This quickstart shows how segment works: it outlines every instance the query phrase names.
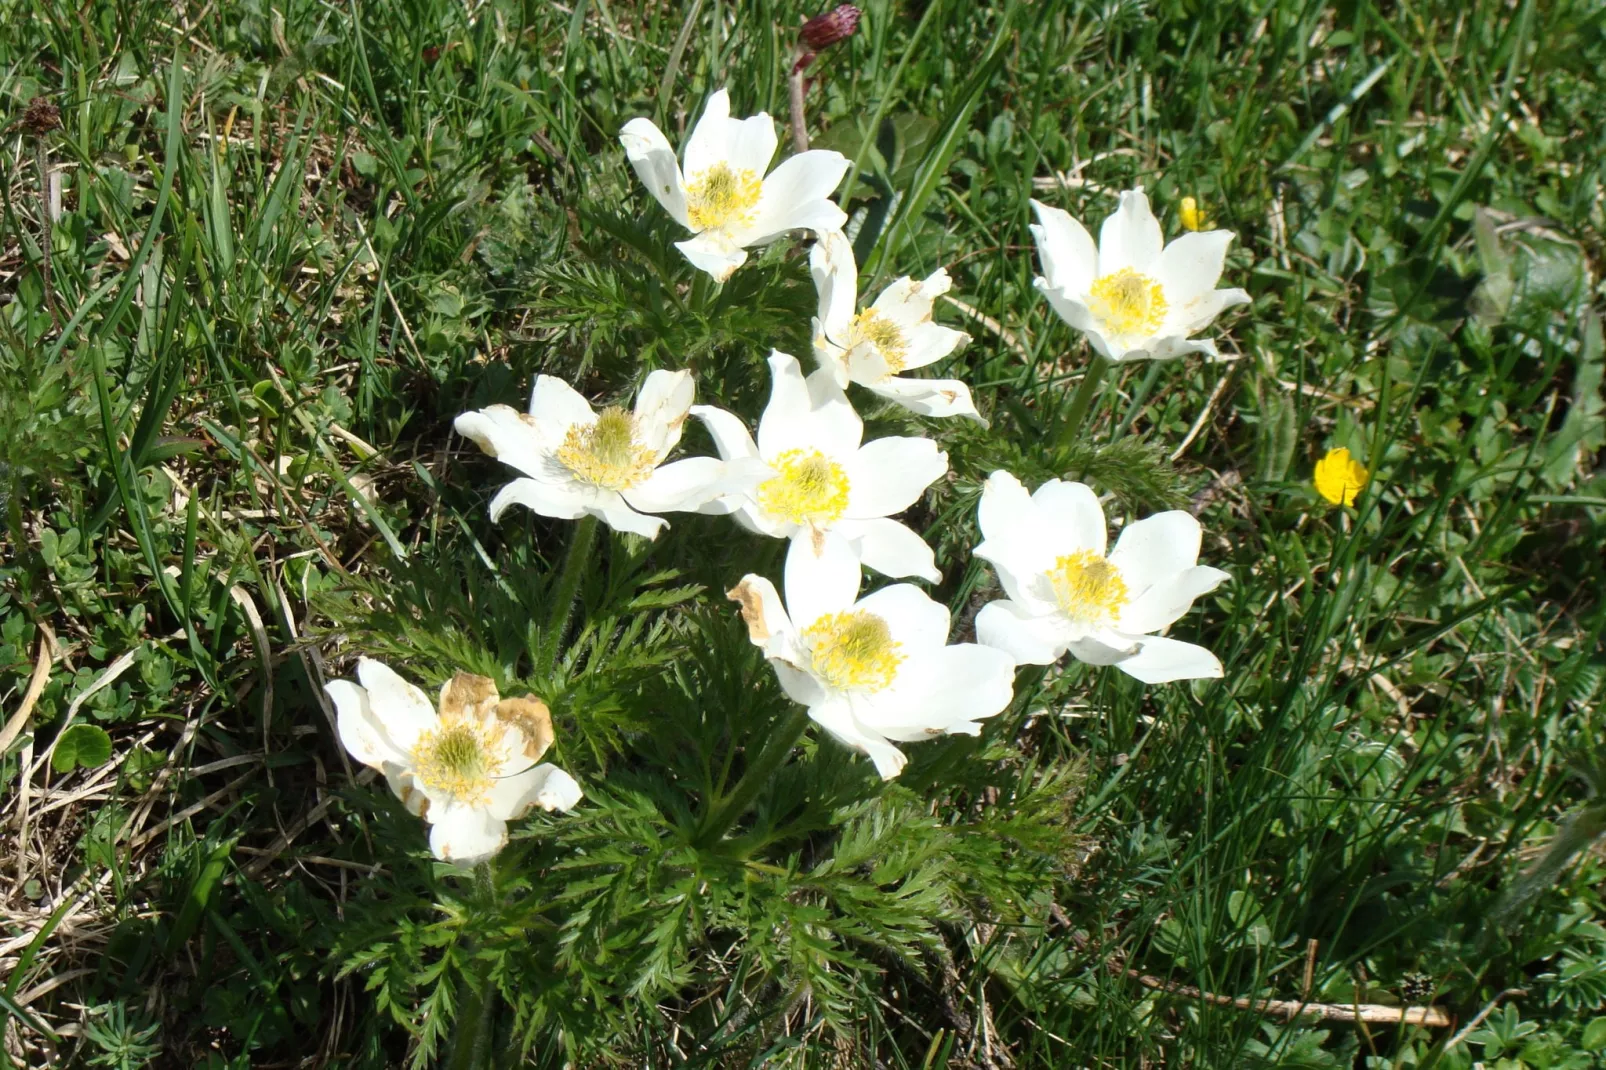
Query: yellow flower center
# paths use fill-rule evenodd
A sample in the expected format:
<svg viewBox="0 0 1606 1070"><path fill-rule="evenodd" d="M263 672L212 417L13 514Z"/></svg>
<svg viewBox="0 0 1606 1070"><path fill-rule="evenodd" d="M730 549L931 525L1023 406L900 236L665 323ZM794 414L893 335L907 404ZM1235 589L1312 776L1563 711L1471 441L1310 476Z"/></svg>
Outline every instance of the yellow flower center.
<svg viewBox="0 0 1606 1070"><path fill-rule="evenodd" d="M424 734L415 745L412 752L415 779L433 795L447 794L455 801L468 806L484 805L488 798L497 764L495 756L503 729L494 723L488 726L473 720L442 721L440 726Z"/></svg>
<svg viewBox="0 0 1606 1070"><path fill-rule="evenodd" d="M1101 320L1107 333L1120 337L1145 337L1155 334L1163 324L1169 307L1162 286L1151 277L1128 267L1096 279L1090 289L1090 311Z"/></svg>
<svg viewBox="0 0 1606 1070"><path fill-rule="evenodd" d="M701 172L688 182L686 189L687 216L693 230L698 231L729 226L733 223L751 223L762 188L762 179L750 170L733 171L725 162L719 162Z"/></svg>
<svg viewBox="0 0 1606 1070"><path fill-rule="evenodd" d="M904 369L907 356L908 344L901 329L889 319L873 310L867 310L854 317L849 330L849 349L864 343L872 345L878 352L891 373L896 374Z"/></svg>
<svg viewBox="0 0 1606 1070"><path fill-rule="evenodd" d="M1118 568L1102 556L1083 550L1059 557L1048 575L1055 599L1062 613L1075 623L1090 627L1113 624L1119 612L1129 601L1128 588Z"/></svg>
<svg viewBox="0 0 1606 1070"><path fill-rule="evenodd" d="M1346 448L1338 448L1329 451L1315 467L1313 478L1316 489L1330 504L1352 506L1357 496L1370 480L1370 474L1366 467L1352 457Z"/></svg>
<svg viewBox="0 0 1606 1070"><path fill-rule="evenodd" d="M879 691L891 684L904 657L900 652L901 644L892 639L889 627L884 619L866 611L850 611L824 616L802 632L801 638L810 651L812 672L834 689L843 690Z"/></svg>
<svg viewBox="0 0 1606 1070"><path fill-rule="evenodd" d="M1193 196L1185 196L1180 199L1179 206L1179 216L1182 224L1188 231L1201 231L1207 228L1211 222L1204 210Z"/></svg>
<svg viewBox="0 0 1606 1070"><path fill-rule="evenodd" d="M756 493L757 503L766 513L798 524L835 522L844 514L848 501L849 481L841 465L816 450L793 449L784 452L769 463L777 474L760 484Z"/></svg>
<svg viewBox="0 0 1606 1070"><path fill-rule="evenodd" d="M557 459L580 481L600 488L616 491L628 489L644 481L654 470L657 458L653 450L638 441L637 421L631 413L616 405L602 410L595 422L588 425L576 424L571 426L556 454Z"/></svg>

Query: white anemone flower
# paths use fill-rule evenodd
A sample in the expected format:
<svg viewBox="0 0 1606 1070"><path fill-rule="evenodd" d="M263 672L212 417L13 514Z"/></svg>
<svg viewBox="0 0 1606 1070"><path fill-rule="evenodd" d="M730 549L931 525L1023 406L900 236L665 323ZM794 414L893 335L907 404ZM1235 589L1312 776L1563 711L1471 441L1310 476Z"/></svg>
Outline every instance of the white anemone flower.
<svg viewBox="0 0 1606 1070"><path fill-rule="evenodd" d="M859 598L860 567L844 544L833 540L821 555L789 554L785 572L785 606L770 580L750 573L728 595L740 603L751 639L771 662L788 697L807 707L809 716L845 744L870 756L882 778L891 779L901 772L907 758L892 742L914 742L949 733L979 734L981 720L1001 712L1012 700L1014 663L1006 652L977 644L947 645L950 623L949 611L912 584L896 584Z"/></svg>
<svg viewBox="0 0 1606 1070"><path fill-rule="evenodd" d="M1216 356L1214 341L1190 339L1224 310L1250 301L1244 289L1215 289L1233 233L1225 230L1186 233L1167 245L1142 187L1121 193L1118 210L1103 222L1097 247L1083 225L1063 210L1032 201L1040 223L1032 226L1044 274L1034 282L1061 318L1088 337L1097 352L1112 361L1173 358L1195 351Z"/></svg>
<svg viewBox="0 0 1606 1070"><path fill-rule="evenodd" d="M975 621L979 641L1008 652L1020 664L1051 664L1068 650L1076 659L1095 666L1112 665L1146 683L1223 676L1221 662L1200 646L1152 634L1169 626L1189 610L1194 600L1230 578L1223 570L1197 565L1202 529L1192 515L1182 511L1163 512L1126 525L1113 550L1106 555L1106 524L1099 498L1084 484L1050 480L1030 495L1013 475L999 470L984 485L977 516L984 539L974 552L994 565L1008 598L984 605Z"/></svg>
<svg viewBox="0 0 1606 1070"><path fill-rule="evenodd" d="M620 140L641 181L666 210L696 236L675 244L693 265L722 283L747 260L746 248L774 240L788 231L806 229L821 234L840 229L847 220L842 210L828 199L847 171L848 160L838 152L814 149L791 156L766 175L778 144L774 121L766 112L744 119L732 119L727 91L722 88L710 97L702 116L685 144L684 171L665 135L647 118L632 119L621 130Z"/></svg>
<svg viewBox="0 0 1606 1070"><path fill-rule="evenodd" d="M824 543L836 537L846 541L862 564L893 578L919 576L935 582L941 579L931 549L913 530L890 517L909 508L948 468L947 456L929 438L889 437L862 444L863 423L838 385L821 371L805 379L796 358L775 350L769 357L773 392L759 423L756 443L743 423L731 413L704 405L690 410L703 421L730 470L731 493L703 507L703 512L732 512L744 527L765 535L792 539L789 556L802 552L820 553Z"/></svg>
<svg viewBox="0 0 1606 1070"><path fill-rule="evenodd" d="M550 763L536 764L554 739L547 705L533 698L500 698L493 680L458 672L441 690L438 710L425 693L379 661L361 657L357 667L358 684L344 679L328 682L324 688L336 707L339 738L354 758L384 774L389 785L408 810L429 822L431 850L438 859L466 865L492 856L507 843L507 824L537 806L547 811L572 809L583 796L580 787L568 773Z"/></svg>
<svg viewBox="0 0 1606 1070"><path fill-rule="evenodd" d="M933 322L933 302L952 287L946 269L940 269L920 282L904 276L891 283L867 310L857 311L857 267L850 241L839 231L824 235L812 248L810 263L819 298L819 312L814 324L815 357L841 389L854 382L919 414L936 417L968 416L987 426L975 408L968 385L957 379L902 378L900 373L930 365L969 341L969 335Z"/></svg>
<svg viewBox="0 0 1606 1070"><path fill-rule="evenodd" d="M489 454L524 473L494 496L489 509L494 521L512 504L521 504L544 516L565 520L596 515L614 529L654 538L667 523L651 513L695 510L721 492L724 465L712 457L694 457L663 465L664 458L677 446L695 391L690 372L657 370L649 374L638 395L634 412L612 405L596 413L588 401L562 380L544 374L536 378L528 415L501 404L457 416L454 428Z"/></svg>

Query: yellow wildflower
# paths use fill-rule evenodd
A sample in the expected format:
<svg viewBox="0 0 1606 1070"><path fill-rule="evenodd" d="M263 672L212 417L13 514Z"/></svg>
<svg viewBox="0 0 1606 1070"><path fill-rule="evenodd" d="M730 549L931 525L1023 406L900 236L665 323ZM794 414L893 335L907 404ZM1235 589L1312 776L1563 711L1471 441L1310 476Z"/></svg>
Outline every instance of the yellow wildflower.
<svg viewBox="0 0 1606 1070"><path fill-rule="evenodd" d="M1316 489L1326 500L1335 505L1353 506L1357 496L1370 480L1370 472L1343 447L1330 450L1315 466L1313 480Z"/></svg>
<svg viewBox="0 0 1606 1070"><path fill-rule="evenodd" d="M1186 230L1198 232L1207 229L1212 222L1206 215L1203 209L1193 196L1183 196L1179 202L1179 213L1180 221Z"/></svg>

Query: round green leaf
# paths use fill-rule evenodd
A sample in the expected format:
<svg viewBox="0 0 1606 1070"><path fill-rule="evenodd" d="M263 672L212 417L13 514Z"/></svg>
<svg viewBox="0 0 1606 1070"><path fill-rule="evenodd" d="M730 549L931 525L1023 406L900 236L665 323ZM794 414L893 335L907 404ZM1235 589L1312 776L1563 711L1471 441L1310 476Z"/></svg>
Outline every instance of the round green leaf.
<svg viewBox="0 0 1606 1070"><path fill-rule="evenodd" d="M1582 1048L1592 1051L1599 1051L1606 1048L1606 1015L1595 1018L1588 1023L1584 1029L1581 1041Z"/></svg>
<svg viewBox="0 0 1606 1070"><path fill-rule="evenodd" d="M105 764L111 757L111 741L109 735L99 727L85 722L69 726L59 738L52 756L51 766L57 773L67 773L76 766L92 768Z"/></svg>

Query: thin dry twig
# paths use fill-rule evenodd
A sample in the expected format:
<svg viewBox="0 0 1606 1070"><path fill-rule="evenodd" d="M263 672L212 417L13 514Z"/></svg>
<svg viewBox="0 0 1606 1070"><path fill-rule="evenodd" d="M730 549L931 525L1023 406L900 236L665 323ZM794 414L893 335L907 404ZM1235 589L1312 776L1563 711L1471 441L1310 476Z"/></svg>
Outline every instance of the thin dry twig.
<svg viewBox="0 0 1606 1070"><path fill-rule="evenodd" d="M1314 1018L1339 1021L1392 1023L1444 1027L1452 1023L1445 1009L1435 1006L1410 1006L1402 1007L1374 1004L1343 1005L1307 1002L1298 1000L1251 999L1221 995L1113 965L1112 969L1133 979L1148 988L1188 997L1221 1006L1230 1006L1276 1016L1292 1021L1297 1018Z"/></svg>
<svg viewBox="0 0 1606 1070"><path fill-rule="evenodd" d="M1450 1038L1441 1054L1447 1054L1465 1039L1492 1014L1500 1002L1509 997L1521 997L1527 995L1527 990L1519 988L1508 988L1498 994L1460 1030Z"/></svg>
<svg viewBox="0 0 1606 1070"><path fill-rule="evenodd" d="M0 755L7 751L23 729L49 677L49 672L57 653L56 637L48 625L42 622L37 625L39 633L39 648L33 672L20 706L0 730Z"/></svg>

